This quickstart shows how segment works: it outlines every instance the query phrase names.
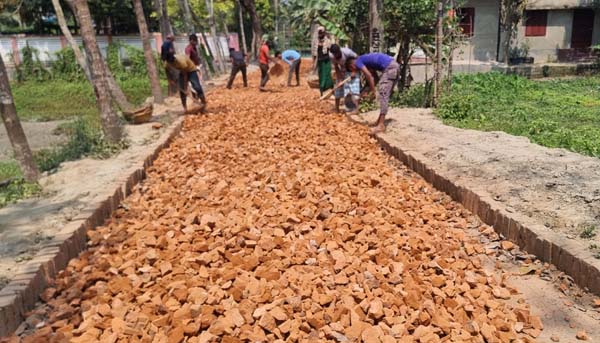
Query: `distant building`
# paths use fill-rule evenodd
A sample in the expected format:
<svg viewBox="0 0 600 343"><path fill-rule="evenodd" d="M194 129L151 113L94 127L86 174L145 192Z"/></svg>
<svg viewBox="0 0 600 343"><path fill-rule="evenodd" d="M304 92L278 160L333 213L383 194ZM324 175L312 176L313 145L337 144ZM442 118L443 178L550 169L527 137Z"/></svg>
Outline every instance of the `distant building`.
<svg viewBox="0 0 600 343"><path fill-rule="evenodd" d="M512 45L513 49L513 55L527 53L528 57L533 57L535 63L559 62L570 62L590 59L590 47L600 43L600 9L593 6L594 0L529 0L526 9L524 19L519 25L516 40ZM500 0L467 0L463 7L456 12L460 17L460 25L466 37L464 44L456 51L455 60L460 61L503 61L502 37L499 28L499 20Z"/></svg>

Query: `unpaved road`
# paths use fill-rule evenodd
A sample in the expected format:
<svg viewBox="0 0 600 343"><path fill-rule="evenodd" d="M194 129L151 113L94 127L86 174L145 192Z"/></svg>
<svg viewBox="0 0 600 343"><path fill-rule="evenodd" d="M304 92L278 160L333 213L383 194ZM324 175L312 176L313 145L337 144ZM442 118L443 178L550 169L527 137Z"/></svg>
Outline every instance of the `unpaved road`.
<svg viewBox="0 0 600 343"><path fill-rule="evenodd" d="M35 151L46 148L53 147L65 141L65 135L55 134L55 129L66 121L51 121L47 122L21 122L24 131L28 139L28 142L32 150ZM0 161L8 159L12 157L12 149L4 125L0 125Z"/></svg>
<svg viewBox="0 0 600 343"><path fill-rule="evenodd" d="M592 308L580 312L560 303L565 297L536 276L513 278L509 256L518 254L514 247L498 248L497 236L459 205L386 156L367 134L367 129L342 117L325 112L331 105L318 102L316 92L303 87L258 94L255 77L251 89L217 90L209 95L210 115L187 118L182 135L163 151L148 174L148 179L129 197L107 225L89 233L91 248L70 264L43 297L46 303L37 308L22 329L24 341L127 342L349 342L509 342L548 341L552 335L564 342L575 341L576 332L585 330L591 341L600 337Z"/></svg>

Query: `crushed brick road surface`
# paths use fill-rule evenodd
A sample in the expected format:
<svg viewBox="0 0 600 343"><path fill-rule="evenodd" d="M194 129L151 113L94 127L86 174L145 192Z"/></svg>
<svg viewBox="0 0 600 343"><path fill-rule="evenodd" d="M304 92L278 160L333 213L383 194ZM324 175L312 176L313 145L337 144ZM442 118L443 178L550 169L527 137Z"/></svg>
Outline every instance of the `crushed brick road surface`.
<svg viewBox="0 0 600 343"><path fill-rule="evenodd" d="M368 135L368 129L329 112L332 104L318 101L318 93L304 86L297 88L279 88L276 82L271 83L272 92L258 93L256 76L250 88L218 89L208 95L210 115L188 117L181 136L162 152L142 185L124 203L107 225L89 233L90 248L69 266L43 295L45 303L33 312L30 329L11 339L38 342L286 342L529 342L544 328L538 317L532 315L526 302L516 301L515 290L506 283L506 273L485 271L479 256L486 250L464 232L474 226L471 214L413 174L393 164Z"/></svg>

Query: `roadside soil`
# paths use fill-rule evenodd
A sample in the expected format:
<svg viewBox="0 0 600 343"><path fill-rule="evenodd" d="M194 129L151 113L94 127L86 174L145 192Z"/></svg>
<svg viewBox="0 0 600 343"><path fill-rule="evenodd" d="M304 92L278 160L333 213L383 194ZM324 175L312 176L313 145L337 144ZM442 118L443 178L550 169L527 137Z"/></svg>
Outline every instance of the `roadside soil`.
<svg viewBox="0 0 600 343"><path fill-rule="evenodd" d="M600 262L600 159L585 156L562 149L549 149L530 142L527 138L514 136L501 132L485 132L461 129L444 125L431 111L423 109L399 109L392 109L387 117L387 132L381 135L385 140L412 154L420 155L432 167L479 194L486 194L509 212L522 214L535 223L542 225L544 230L557 234L563 239L576 242L590 257L594 255ZM370 112L354 117L358 121L374 122L378 112Z"/></svg>
<svg viewBox="0 0 600 343"><path fill-rule="evenodd" d="M250 88L217 89L209 93L209 115L187 117L181 135L162 151L145 180L123 204L105 226L89 232L89 249L71 262L42 296L43 301L9 341L37 342L44 340L80 342L101 341L220 342L416 342L484 342L576 341L576 334L591 341L600 339L598 315L591 296L574 287L567 278L510 245L468 211L380 150L365 127L330 113L331 103L318 101L318 92L305 87L281 88L271 82L269 92L257 92L258 76L253 74Z"/></svg>
<svg viewBox="0 0 600 343"><path fill-rule="evenodd" d="M37 122L28 122L22 121L21 123L28 140L31 149L35 151L55 146L65 141L67 137L63 134L57 133L56 129L66 121L61 120L59 121ZM0 125L0 161L12 158L13 154L12 148L4 125Z"/></svg>

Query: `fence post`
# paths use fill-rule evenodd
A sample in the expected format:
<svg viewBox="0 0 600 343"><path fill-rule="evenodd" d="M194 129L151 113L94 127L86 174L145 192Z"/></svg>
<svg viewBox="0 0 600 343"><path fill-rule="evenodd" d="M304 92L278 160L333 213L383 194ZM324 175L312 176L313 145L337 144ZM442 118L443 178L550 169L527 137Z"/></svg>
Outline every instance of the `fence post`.
<svg viewBox="0 0 600 343"><path fill-rule="evenodd" d="M67 42L65 36L62 35L60 36L61 48L65 49L63 48L67 47Z"/></svg>
<svg viewBox="0 0 600 343"><path fill-rule="evenodd" d="M20 58L18 46L17 36L13 36L11 39L11 44L13 57L13 61L15 65L16 66L20 65Z"/></svg>

